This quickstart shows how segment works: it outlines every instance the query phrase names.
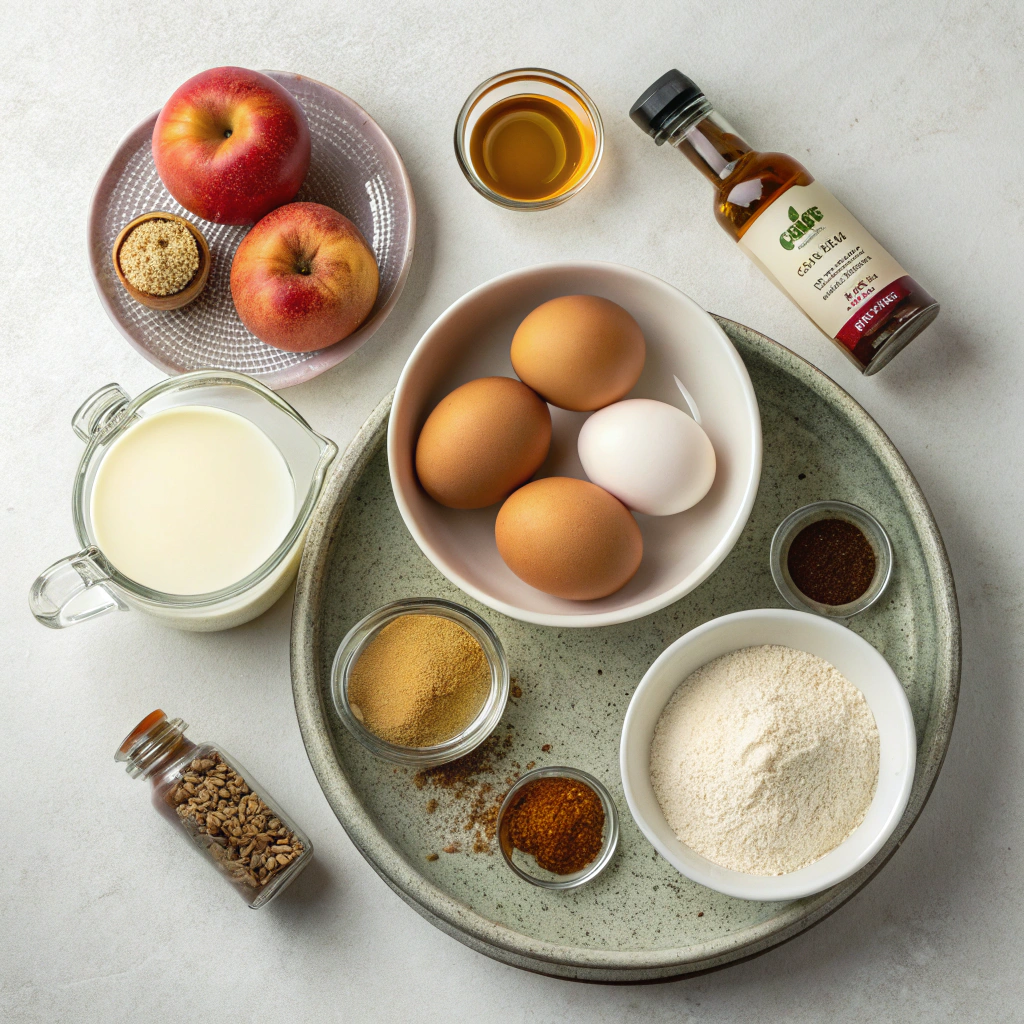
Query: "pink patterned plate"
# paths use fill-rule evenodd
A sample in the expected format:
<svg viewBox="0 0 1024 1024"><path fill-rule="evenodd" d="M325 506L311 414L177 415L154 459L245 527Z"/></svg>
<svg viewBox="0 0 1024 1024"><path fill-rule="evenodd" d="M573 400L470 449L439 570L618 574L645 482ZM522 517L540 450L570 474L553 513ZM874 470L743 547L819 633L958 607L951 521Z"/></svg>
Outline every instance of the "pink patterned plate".
<svg viewBox="0 0 1024 1024"><path fill-rule="evenodd" d="M399 298L411 264L415 233L415 204L410 181L397 150L373 119L351 99L327 85L287 72L266 72L294 95L307 115L312 141L312 165L296 200L320 202L341 212L356 224L373 249L380 270L380 291L367 323L346 339L319 352L289 353L265 344L248 331L236 314L228 284L234 251L249 227L212 224L186 211L171 197L156 173L151 152L151 137L157 113L140 123L122 141L99 182L92 203L88 230L91 268L100 300L114 324L135 348L169 375L205 368L227 369L249 374L276 390L299 384L332 367L356 350L379 328ZM195 222L208 241L213 258L209 282L199 298L179 310L155 311L135 302L118 282L110 256L117 233L132 219L153 209L176 213Z"/></svg>

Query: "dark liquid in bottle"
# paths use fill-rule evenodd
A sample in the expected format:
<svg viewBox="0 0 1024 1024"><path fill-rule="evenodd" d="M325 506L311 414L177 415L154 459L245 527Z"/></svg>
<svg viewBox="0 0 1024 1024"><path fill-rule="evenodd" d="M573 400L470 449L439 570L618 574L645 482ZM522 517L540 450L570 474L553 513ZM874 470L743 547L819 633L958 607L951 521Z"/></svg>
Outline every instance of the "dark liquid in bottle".
<svg viewBox="0 0 1024 1024"><path fill-rule="evenodd" d="M659 144L667 141L681 151L716 188L715 215L720 224L767 276L867 375L876 372L937 317L939 306L849 212L793 158L780 153L755 151L714 111L699 87L675 68L656 81L631 108L630 117Z"/></svg>
<svg viewBox="0 0 1024 1024"><path fill-rule="evenodd" d="M739 241L760 213L768 208L793 185L810 185L814 180L804 166L787 154L755 152L738 136L722 130L711 120L704 120L690 137L694 139L678 146L683 153L716 187L715 215L718 222L734 240ZM882 366L937 315L938 307L934 299L910 277L901 278L905 295L875 327L868 330L852 344L843 346L861 369L872 373ZM724 179L709 175L706 158L694 148L694 143L702 146L703 154L716 153L728 170ZM916 319L913 331L904 331L903 338L896 335Z"/></svg>

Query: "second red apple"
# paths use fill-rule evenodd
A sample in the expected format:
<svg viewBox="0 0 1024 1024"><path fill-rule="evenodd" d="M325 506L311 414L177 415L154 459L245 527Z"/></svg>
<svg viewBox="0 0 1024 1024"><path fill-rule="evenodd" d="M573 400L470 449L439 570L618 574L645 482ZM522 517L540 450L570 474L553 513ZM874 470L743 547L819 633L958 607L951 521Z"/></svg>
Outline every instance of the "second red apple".
<svg viewBox="0 0 1024 1024"><path fill-rule="evenodd" d="M357 329L371 312L378 293L379 277L375 256L352 221L336 211L318 203L292 203L274 210L255 225L239 245L232 264L230 282L235 308L246 327L262 341L284 350L301 352L322 349L343 339Z"/></svg>

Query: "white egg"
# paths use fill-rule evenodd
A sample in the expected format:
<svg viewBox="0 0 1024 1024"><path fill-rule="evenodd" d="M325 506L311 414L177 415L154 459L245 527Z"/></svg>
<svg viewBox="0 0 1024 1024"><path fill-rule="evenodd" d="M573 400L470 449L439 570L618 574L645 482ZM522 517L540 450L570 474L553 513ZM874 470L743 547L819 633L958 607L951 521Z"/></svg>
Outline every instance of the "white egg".
<svg viewBox="0 0 1024 1024"><path fill-rule="evenodd" d="M700 425L679 408L650 399L629 399L610 405L592 414L583 425L578 438L578 453L584 469L590 480L611 493L631 509L649 515L671 515L690 508L705 497L712 485L716 471L716 456L710 440Z"/></svg>

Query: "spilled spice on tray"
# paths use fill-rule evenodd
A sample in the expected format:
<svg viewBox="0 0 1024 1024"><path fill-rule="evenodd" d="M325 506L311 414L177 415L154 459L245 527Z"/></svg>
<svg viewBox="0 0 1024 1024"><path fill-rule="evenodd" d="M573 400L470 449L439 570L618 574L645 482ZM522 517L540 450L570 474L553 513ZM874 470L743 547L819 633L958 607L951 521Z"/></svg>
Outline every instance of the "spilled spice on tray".
<svg viewBox="0 0 1024 1024"><path fill-rule="evenodd" d="M509 760L513 739L511 732L502 735L495 734L488 738L480 747L456 761L417 772L413 780L418 789L429 788L436 792L426 803L426 812L435 816L443 834L444 852L458 852L463 848L456 837L465 837L474 853L492 853L497 826L497 813L505 794L520 776L519 762Z"/></svg>
<svg viewBox="0 0 1024 1024"><path fill-rule="evenodd" d="M787 560L789 574L795 586L810 599L824 605L839 606L855 601L867 591L873 581L876 569L876 557L872 545L857 526L845 519L821 519L803 528L791 543Z"/></svg>
<svg viewBox="0 0 1024 1024"><path fill-rule="evenodd" d="M516 802L507 810L502 830L502 842L510 846L533 856L540 867L557 875L566 875L578 873L596 858L603 844L605 813L600 797L590 787L575 779L566 777L543 777L529 784L513 798Z"/></svg>

